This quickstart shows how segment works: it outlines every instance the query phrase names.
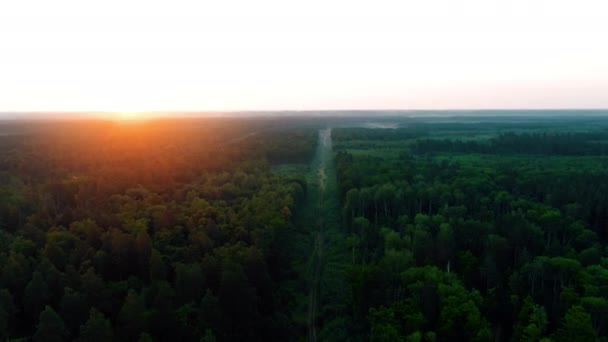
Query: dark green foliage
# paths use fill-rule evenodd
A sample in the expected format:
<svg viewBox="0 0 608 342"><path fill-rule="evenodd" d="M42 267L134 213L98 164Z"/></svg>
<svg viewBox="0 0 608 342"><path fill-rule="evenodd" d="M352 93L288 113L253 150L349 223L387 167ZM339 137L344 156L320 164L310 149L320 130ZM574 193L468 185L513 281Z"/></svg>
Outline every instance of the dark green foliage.
<svg viewBox="0 0 608 342"><path fill-rule="evenodd" d="M562 326L558 330L555 334L555 340L559 342L566 341L573 342L594 341L598 339L593 329L590 316L581 306L572 306L566 313Z"/></svg>
<svg viewBox="0 0 608 342"><path fill-rule="evenodd" d="M265 132L261 134L252 135L251 140L259 146L257 152L263 157L274 163L308 163L312 158L315 150L316 134L315 130L303 129L286 129L281 131Z"/></svg>
<svg viewBox="0 0 608 342"><path fill-rule="evenodd" d="M364 329L350 332L360 340L395 341L434 339L441 341L484 341L493 340L538 341L545 339L593 341L608 333L605 315L608 309L604 280L608 280L605 244L608 215L607 160L601 156L605 153L606 130L573 133L559 132L494 133L493 137L479 139L428 137L402 131L390 131L383 137L380 130L367 134L365 130L339 129L334 132L344 150L336 153L336 167L343 212L344 228L352 254L352 267L349 273L353 296L350 309L342 312ZM415 153L383 154L382 146L387 140L400 142L403 149ZM532 158L529 153L556 156L545 159ZM488 135L481 124L478 132L470 127L471 132Z"/></svg>
<svg viewBox="0 0 608 342"><path fill-rule="evenodd" d="M69 288L65 288L63 297L61 300L59 308L60 308L59 312L63 318L67 328L73 337L77 336L81 325L85 322L89 311L85 296Z"/></svg>
<svg viewBox="0 0 608 342"><path fill-rule="evenodd" d="M49 299L50 295L48 287L40 272L37 271L33 273L32 278L26 287L24 293L24 310L26 314L30 317L34 319L39 316L45 305Z"/></svg>
<svg viewBox="0 0 608 342"><path fill-rule="evenodd" d="M293 294L282 286L295 278L291 245L292 220L305 196L306 183L298 176L283 177L271 173L271 162L309 161L315 149L316 130L302 129L273 130L286 124L254 121L247 123L210 119L203 121L166 122L129 126L94 123L71 124L59 123L37 129L37 133L0 147L0 340L35 336L36 340L128 341L270 339L274 336L292 336L295 330L291 330Z"/></svg>
<svg viewBox="0 0 608 342"><path fill-rule="evenodd" d="M105 316L94 308L90 310L88 319L85 324L80 327L80 332L78 340L80 342L108 342L113 340L113 335L112 326L109 320Z"/></svg>
<svg viewBox="0 0 608 342"><path fill-rule="evenodd" d="M475 141L447 140L430 139L418 140L413 149L417 153L442 152L465 153L503 153L507 154L514 153L523 153L553 155L606 155L608 152L608 145L604 142L608 137L608 132L582 133L560 133L556 134L538 133L524 133L520 134L511 132L498 135L498 136L487 141ZM596 141L603 141L601 144Z"/></svg>
<svg viewBox="0 0 608 342"><path fill-rule="evenodd" d="M175 266L175 286L174 286L178 299L179 303L184 304L195 301L202 297L202 292L204 284L201 270L199 264L184 265L180 263Z"/></svg>
<svg viewBox="0 0 608 342"><path fill-rule="evenodd" d="M608 172L606 120L574 121L483 119L476 123L434 119L385 119L380 122L396 129L334 128L331 134L336 152L317 147L318 128L344 123L342 119L310 120L294 119L237 121L220 119L172 121L123 126L104 123L58 123L34 129L26 138L0 138L0 340L29 339L36 341L294 341L306 339L313 326L318 340L383 341L592 341L608 337ZM285 162L299 163L292 173L272 173ZM315 314L309 323L312 288L316 290ZM320 164L324 164L324 191L320 191ZM367 128L368 117L350 123Z"/></svg>
<svg viewBox="0 0 608 342"><path fill-rule="evenodd" d="M11 319L15 311L15 307L13 301L13 297L8 290L4 289L0 291L0 338L5 339L9 337L10 333Z"/></svg>
<svg viewBox="0 0 608 342"><path fill-rule="evenodd" d="M143 298L133 290L129 290L118 316L118 334L122 340L129 341L136 340L141 333L145 331L147 327L146 320L146 307Z"/></svg>
<svg viewBox="0 0 608 342"><path fill-rule="evenodd" d="M33 339L36 342L42 342L46 341L51 342L59 342L67 340L67 331L65 328L64 323L60 316L50 307L46 305L46 308L42 311L40 315L39 320Z"/></svg>

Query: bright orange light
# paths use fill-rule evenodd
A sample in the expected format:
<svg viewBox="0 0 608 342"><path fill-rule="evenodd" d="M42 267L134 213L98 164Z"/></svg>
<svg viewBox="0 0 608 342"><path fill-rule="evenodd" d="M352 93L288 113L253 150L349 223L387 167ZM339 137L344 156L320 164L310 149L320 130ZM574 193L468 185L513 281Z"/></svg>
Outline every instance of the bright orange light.
<svg viewBox="0 0 608 342"><path fill-rule="evenodd" d="M118 120L123 121L139 121L146 120L147 116L145 112L127 111L119 111L121 112L116 112L114 117Z"/></svg>

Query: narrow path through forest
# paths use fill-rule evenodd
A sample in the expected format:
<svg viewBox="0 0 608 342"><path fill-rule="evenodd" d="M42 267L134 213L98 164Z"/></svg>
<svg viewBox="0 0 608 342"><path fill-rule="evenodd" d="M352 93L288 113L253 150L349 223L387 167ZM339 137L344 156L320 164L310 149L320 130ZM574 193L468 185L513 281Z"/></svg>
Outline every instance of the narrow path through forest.
<svg viewBox="0 0 608 342"><path fill-rule="evenodd" d="M321 278L323 263L323 255L324 241L323 237L324 229L324 216L325 211L324 204L325 191L327 187L328 170L327 166L331 161L332 155L331 132L331 128L319 129L319 139L317 151L313 165L316 164L317 179L318 185L316 212L316 234L310 259L312 264L312 272L309 293L308 328L309 341L317 341L317 318L319 302L319 295L321 284Z"/></svg>

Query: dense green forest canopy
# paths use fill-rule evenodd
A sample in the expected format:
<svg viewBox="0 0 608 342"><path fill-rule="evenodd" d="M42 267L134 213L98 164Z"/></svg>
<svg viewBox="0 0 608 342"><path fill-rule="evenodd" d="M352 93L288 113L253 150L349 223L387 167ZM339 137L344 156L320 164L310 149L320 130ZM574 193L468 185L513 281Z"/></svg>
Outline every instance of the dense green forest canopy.
<svg viewBox="0 0 608 342"><path fill-rule="evenodd" d="M210 119L190 122L154 122L141 124L85 123L59 123L29 124L20 134L0 136L0 339L25 337L40 341L81 339L124 340L242 340L249 336L257 336L256 340L289 339L291 326L287 314L292 295L279 284L292 277L289 254L291 217L306 194L306 182L300 177L279 177L270 172L271 163L286 161L310 161L315 147L316 131L287 127L271 122ZM278 131L273 129L274 124L283 127Z"/></svg>
<svg viewBox="0 0 608 342"><path fill-rule="evenodd" d="M608 120L601 117L360 117L200 118L121 123L94 121L0 123L0 340L69 341L268 341L334 340L343 341L608 341Z"/></svg>
<svg viewBox="0 0 608 342"><path fill-rule="evenodd" d="M345 228L351 243L353 267L349 270L353 288L352 318L361 328L361 338L377 341L471 341L505 340L518 341L592 341L607 336L608 313L607 279L608 265L606 242L608 235L608 160L605 156L608 132L605 123L587 131L579 131L583 125L532 127L503 132L499 128L490 136L482 123L479 130L460 130L457 124L453 130L442 133L402 128L385 135L360 129L336 129L336 168Z"/></svg>

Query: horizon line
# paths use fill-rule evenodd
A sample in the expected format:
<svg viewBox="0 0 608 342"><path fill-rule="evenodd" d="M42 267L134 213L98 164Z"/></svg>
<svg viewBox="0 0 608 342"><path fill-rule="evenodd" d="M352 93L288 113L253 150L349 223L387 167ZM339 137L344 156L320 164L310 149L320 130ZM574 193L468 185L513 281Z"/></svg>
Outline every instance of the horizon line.
<svg viewBox="0 0 608 342"><path fill-rule="evenodd" d="M363 109L224 109L220 110L204 109L190 109L186 110L174 109L164 110L160 109L148 110L0 110L0 114L5 114L9 113L18 114L58 114L63 113L67 114L86 113L100 113L98 114L107 113L218 113L269 112L273 113L284 112L372 112L423 112L438 111L442 112L451 111L566 111L570 110L577 111L608 111L608 107L596 107L592 108L580 107L556 107L534 108L493 108L442 108L396 109L392 108L386 109L369 108Z"/></svg>

